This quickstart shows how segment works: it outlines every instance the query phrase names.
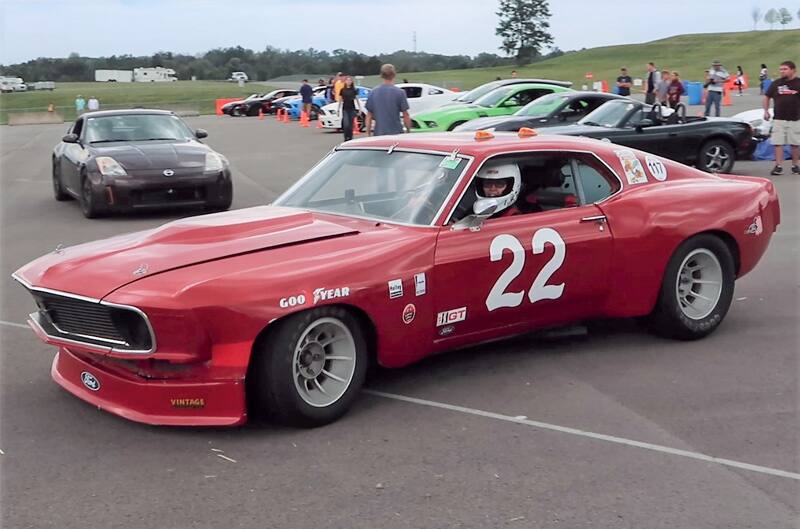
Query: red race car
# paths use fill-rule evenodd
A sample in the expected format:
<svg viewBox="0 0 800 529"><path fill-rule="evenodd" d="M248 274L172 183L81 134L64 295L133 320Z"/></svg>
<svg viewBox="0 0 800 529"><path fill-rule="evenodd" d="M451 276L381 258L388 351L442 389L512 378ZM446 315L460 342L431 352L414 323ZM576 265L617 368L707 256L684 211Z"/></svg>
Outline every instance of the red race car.
<svg viewBox="0 0 800 529"><path fill-rule="evenodd" d="M597 140L543 135L524 129L518 133L461 133L365 138L340 145L272 205L178 220L150 230L57 250L19 269L13 276L32 293L38 307L28 322L40 339L59 348L51 369L55 381L78 397L115 414L144 423L180 425L233 425L245 422L249 408L265 411L280 422L304 426L320 425L338 419L357 397L369 362L399 368L434 353L586 319L648 316L656 332L683 340L704 337L720 325L731 303L735 279L751 271L764 253L781 217L774 184L762 178L708 174L666 159Z"/></svg>

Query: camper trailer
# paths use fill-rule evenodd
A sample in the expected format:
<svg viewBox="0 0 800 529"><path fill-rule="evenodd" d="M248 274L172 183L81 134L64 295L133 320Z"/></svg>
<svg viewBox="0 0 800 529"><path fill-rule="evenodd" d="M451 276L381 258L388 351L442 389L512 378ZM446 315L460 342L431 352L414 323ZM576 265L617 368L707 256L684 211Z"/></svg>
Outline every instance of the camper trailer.
<svg viewBox="0 0 800 529"><path fill-rule="evenodd" d="M133 82L133 71L129 70L117 70L99 69L95 71L95 82Z"/></svg>
<svg viewBox="0 0 800 529"><path fill-rule="evenodd" d="M0 91L4 93L15 92L22 92L27 90L27 85L24 83L22 78L16 77L0 77Z"/></svg>
<svg viewBox="0 0 800 529"><path fill-rule="evenodd" d="M159 67L155 67L153 68L135 68L133 72L133 78L135 82L168 82L177 81L174 69Z"/></svg>

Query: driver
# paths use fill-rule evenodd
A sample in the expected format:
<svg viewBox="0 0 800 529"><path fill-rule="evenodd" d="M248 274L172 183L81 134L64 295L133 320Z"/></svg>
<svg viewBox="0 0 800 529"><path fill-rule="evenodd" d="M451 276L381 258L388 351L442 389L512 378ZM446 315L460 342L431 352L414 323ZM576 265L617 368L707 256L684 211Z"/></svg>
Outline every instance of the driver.
<svg viewBox="0 0 800 529"><path fill-rule="evenodd" d="M515 205L521 189L521 177L519 168L516 163L504 163L484 166L476 176L476 192L478 199L497 198L497 208L490 218L495 218L516 215L522 213Z"/></svg>

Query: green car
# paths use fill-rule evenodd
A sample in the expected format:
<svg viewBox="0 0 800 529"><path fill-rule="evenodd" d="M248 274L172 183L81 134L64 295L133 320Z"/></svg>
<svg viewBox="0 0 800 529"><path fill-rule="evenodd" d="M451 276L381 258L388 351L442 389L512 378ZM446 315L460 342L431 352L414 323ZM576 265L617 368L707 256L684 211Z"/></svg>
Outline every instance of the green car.
<svg viewBox="0 0 800 529"><path fill-rule="evenodd" d="M573 91L568 88L556 85L536 83L526 83L499 87L485 94L470 104L455 104L447 105L428 111L413 114L411 132L432 132L451 131L457 126L475 118L486 117L503 116L512 114L528 103L540 97L551 93Z"/></svg>

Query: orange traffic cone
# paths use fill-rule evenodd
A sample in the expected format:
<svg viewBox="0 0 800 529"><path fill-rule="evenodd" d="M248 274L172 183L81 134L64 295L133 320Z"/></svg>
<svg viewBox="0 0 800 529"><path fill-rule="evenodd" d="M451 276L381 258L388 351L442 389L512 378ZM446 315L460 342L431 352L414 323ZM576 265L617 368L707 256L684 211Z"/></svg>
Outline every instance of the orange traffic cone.
<svg viewBox="0 0 800 529"><path fill-rule="evenodd" d="M605 93L607 93L609 92L609 88L608 84L606 80L602 80L601 83L601 91Z"/></svg>
<svg viewBox="0 0 800 529"><path fill-rule="evenodd" d="M259 120L263 120L264 118L263 110L261 109L259 109L258 114L258 118Z"/></svg>
<svg viewBox="0 0 800 529"><path fill-rule="evenodd" d="M723 92L723 98L722 105L725 106L730 106L733 104L732 103L729 90L724 89Z"/></svg>
<svg viewBox="0 0 800 529"><path fill-rule="evenodd" d="M288 113L288 109L284 109L282 117L282 122L285 123L289 123L290 121L290 119Z"/></svg>
<svg viewBox="0 0 800 529"><path fill-rule="evenodd" d="M301 111L300 123L301 127L308 128L309 126L309 120L310 122L308 115L304 110L302 113Z"/></svg>
<svg viewBox="0 0 800 529"><path fill-rule="evenodd" d="M358 122L357 118L353 118L353 135L360 135L361 133L359 129Z"/></svg>
<svg viewBox="0 0 800 529"><path fill-rule="evenodd" d="M322 129L323 127L321 120L318 114L316 129Z"/></svg>

